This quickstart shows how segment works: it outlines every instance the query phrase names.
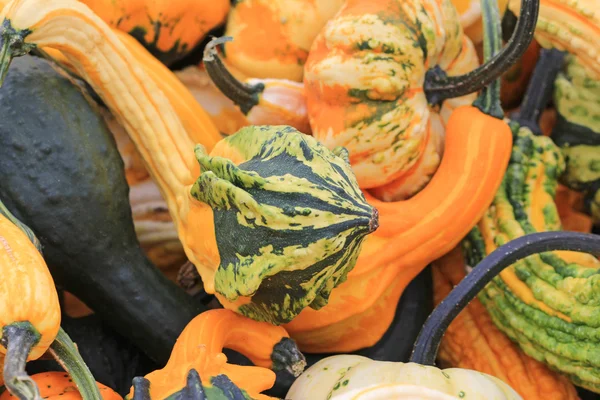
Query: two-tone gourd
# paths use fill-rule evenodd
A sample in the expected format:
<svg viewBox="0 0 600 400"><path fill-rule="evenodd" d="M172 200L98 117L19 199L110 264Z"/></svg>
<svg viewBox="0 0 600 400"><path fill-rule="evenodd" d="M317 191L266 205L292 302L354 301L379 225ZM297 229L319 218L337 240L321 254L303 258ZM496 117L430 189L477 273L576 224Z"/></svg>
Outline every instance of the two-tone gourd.
<svg viewBox="0 0 600 400"><path fill-rule="evenodd" d="M325 358L307 369L290 388L286 398L292 400L374 400L396 398L441 399L522 400L521 396L505 383L495 377L476 371L458 368L440 369L433 367L440 342L448 325L475 296L489 282L501 271L515 262L534 254L551 250L565 250L589 252L600 255L600 236L569 232L545 232L525 236L506 243L480 262L450 293L436 308L425 323L417 340L409 363L374 361L364 357L351 355L341 355Z"/></svg>
<svg viewBox="0 0 600 400"><path fill-rule="evenodd" d="M217 292L224 305L261 320L279 323L290 321L305 307L321 308L336 285L342 281L354 265L364 237L377 228L377 211L365 201L347 159L347 152L342 149L331 151L312 138L287 127L258 127L245 129L218 143L209 156L200 145L194 155L194 144L164 94L110 28L85 5L74 0L38 2L34 0L15 0L3 9L5 46L0 66L0 74L5 75L12 57L21 55L35 47L59 49L81 77L86 80L127 130L166 200L188 257L200 271L207 293ZM74 29L81 34L70 35Z"/></svg>

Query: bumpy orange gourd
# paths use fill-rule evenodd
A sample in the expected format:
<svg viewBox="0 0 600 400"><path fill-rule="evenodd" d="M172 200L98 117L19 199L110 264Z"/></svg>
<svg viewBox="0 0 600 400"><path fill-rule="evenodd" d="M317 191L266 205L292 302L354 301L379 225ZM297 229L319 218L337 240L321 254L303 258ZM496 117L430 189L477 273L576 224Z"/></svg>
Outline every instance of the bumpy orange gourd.
<svg viewBox="0 0 600 400"><path fill-rule="evenodd" d="M82 397L73 381L67 373L58 371L40 373L30 376L36 383L40 389L40 394L43 399L56 400L81 400ZM110 388L102 384L97 382L97 385L103 400L122 400L122 397L120 396ZM11 394L6 390L0 397L0 400L5 400L17 398Z"/></svg>
<svg viewBox="0 0 600 400"><path fill-rule="evenodd" d="M450 75L465 74L479 65L472 42L463 33L456 10L450 1L349 0L321 31L313 43L305 67L304 80L308 114L314 136L329 147L344 146L349 150L352 167L362 188L377 188L376 197L389 201L403 199L409 197L424 187L438 167L443 152L445 126L452 110L460 105L470 104L474 99L474 94L444 101L440 112L429 106L424 89L424 78L428 69L438 65Z"/></svg>
<svg viewBox="0 0 600 400"><path fill-rule="evenodd" d="M283 328L252 320L225 309L205 311L191 321L181 334L174 347L167 365L162 369L154 371L144 377L150 382L151 399L163 399L185 387L188 371L192 368L196 370L205 384L210 382L210 378L222 374L226 375L235 385L244 390L254 399L272 399L259 393L270 388L275 383L275 370L286 368L295 376L300 375L306 364L304 358ZM227 363L227 357L222 352L223 348L228 348L238 352L249 358L256 366L241 366ZM130 396L134 395L132 390Z"/></svg>
<svg viewBox="0 0 600 400"><path fill-rule="evenodd" d="M230 0L192 0L174 1L112 0L79 0L88 6L109 25L132 35L144 45L150 52L164 63L169 64L180 59L192 50L205 36L208 32L225 21L230 8Z"/></svg>
<svg viewBox="0 0 600 400"><path fill-rule="evenodd" d="M287 79L294 81L302 81L304 63L313 40L324 25L342 6L344 0L254 0L235 2L228 17L226 35L234 38L229 48L226 58L228 64L234 67L249 77Z"/></svg>
<svg viewBox="0 0 600 400"><path fill-rule="evenodd" d="M455 367L475 370L497 377L508 384L526 400L577 400L578 396L574 386L567 378L551 370L543 364L528 356L494 325L485 308L478 299L474 299L454 320L446 331L439 350L438 357L444 368ZM434 286L434 305L439 304L466 275L466 265L460 247L456 247L451 252L434 262L432 271Z"/></svg>

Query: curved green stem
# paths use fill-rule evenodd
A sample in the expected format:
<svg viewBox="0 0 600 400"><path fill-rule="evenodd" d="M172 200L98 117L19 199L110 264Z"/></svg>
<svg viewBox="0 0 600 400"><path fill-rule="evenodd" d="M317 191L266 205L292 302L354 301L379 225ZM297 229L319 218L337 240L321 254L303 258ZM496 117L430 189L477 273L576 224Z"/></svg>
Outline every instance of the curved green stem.
<svg viewBox="0 0 600 400"><path fill-rule="evenodd" d="M246 116L253 107L259 104L259 94L263 92L264 88L264 84L248 85L237 80L227 69L221 60L216 50L217 45L234 40L230 37L213 38L205 47L203 58L203 63L208 74L212 81L222 93L236 104Z"/></svg>
<svg viewBox="0 0 600 400"><path fill-rule="evenodd" d="M503 270L507 267L522 259L537 253L561 250L592 253L600 257L600 235L561 231L555 232L543 232L526 235L513 240L501 246L484 258L448 295L433 311L425 323L416 341L410 361L424 365L434 365L440 343L445 331L453 320L482 289Z"/></svg>
<svg viewBox="0 0 600 400"><path fill-rule="evenodd" d="M9 19L4 19L0 28L0 87L1 87L6 77L11 62L14 57L22 56L28 53L36 47L34 44L26 43L25 38L32 32L29 29L19 30L13 28Z"/></svg>
<svg viewBox="0 0 600 400"><path fill-rule="evenodd" d="M521 3L520 16L508 45L478 68L464 75L450 77L438 66L429 70L425 76L424 89L428 101L431 105L438 106L445 100L466 95L480 90L498 78L516 62L527 49L532 40L538 16L539 6L539 0L523 0ZM496 0L482 0L482 13L494 7L498 10ZM499 14L495 19L499 24Z"/></svg>
<svg viewBox="0 0 600 400"><path fill-rule="evenodd" d="M4 383L10 393L22 400L37 400L41 399L38 386L32 378L26 373L25 368L28 356L31 350L39 341L41 336L34 326L29 322L18 322L4 326L0 343L7 349L4 361L4 369L3 373Z"/></svg>
<svg viewBox="0 0 600 400"><path fill-rule="evenodd" d="M534 134L538 135L542 134L539 124L539 120L543 111L550 101L553 95L554 83L558 74L563 67L563 63L566 53L555 49L542 49L519 110L509 116L511 119L516 121L522 126L529 128Z"/></svg>
<svg viewBox="0 0 600 400"><path fill-rule="evenodd" d="M502 30L498 5L496 0L489 1L483 0L481 2L484 34L483 45L483 50L484 62L486 62L498 54L502 48ZM501 79L499 76L487 86L485 86L473 105L485 113L496 118L503 119L504 115L500 100L500 93Z"/></svg>
<svg viewBox="0 0 600 400"><path fill-rule="evenodd" d="M72 340L61 327L54 341L51 345L49 350L56 360L65 370L73 380L77 387L81 395L83 400L103 400L92 373L81 356Z"/></svg>

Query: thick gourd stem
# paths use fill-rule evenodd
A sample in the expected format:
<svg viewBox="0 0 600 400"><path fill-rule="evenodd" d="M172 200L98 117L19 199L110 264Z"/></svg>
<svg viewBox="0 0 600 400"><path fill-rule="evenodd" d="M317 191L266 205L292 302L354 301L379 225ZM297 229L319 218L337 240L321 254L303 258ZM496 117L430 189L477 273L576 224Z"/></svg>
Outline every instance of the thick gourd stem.
<svg viewBox="0 0 600 400"><path fill-rule="evenodd" d="M553 93L555 79L562 68L566 53L555 49L541 49L540 56L528 85L526 92L519 110L510 116L511 119L528 128L536 135L542 134L539 124L539 120L543 111L552 97Z"/></svg>
<svg viewBox="0 0 600 400"><path fill-rule="evenodd" d="M126 129L145 161L148 170L160 187L177 226L181 225L180 212L185 212L188 205L189 195L186 189L193 182L198 170L193 151L194 144L189 137L168 99L143 68L136 67L138 62L112 30L85 5L77 1L65 1L51 0L40 3L34 0L15 0L4 8L5 16L0 34L3 41L3 51L0 55L0 72L7 70L12 58L23 55L37 47L59 49L76 71L94 90Z"/></svg>
<svg viewBox="0 0 600 400"><path fill-rule="evenodd" d="M150 393L150 381L143 377L135 377L132 381L133 391L133 395L132 400L151 400Z"/></svg>
<svg viewBox="0 0 600 400"><path fill-rule="evenodd" d="M449 294L434 310L425 323L416 341L410 361L424 365L434 365L438 349L442 338L447 328L454 319L479 292L503 270L518 261L529 256L539 253L559 250L581 252L585 252L600 256L600 235L557 231L528 234L513 240L499 247L480 262Z"/></svg>
<svg viewBox="0 0 600 400"><path fill-rule="evenodd" d="M428 102L433 105L440 105L444 100L462 96L475 92L490 84L518 60L527 49L533 38L539 10L539 0L522 0L521 5L520 17L514 32L506 47L478 68L464 75L450 77L438 66L429 70L425 76L424 89ZM493 0L483 0L484 3L489 3Z"/></svg>
<svg viewBox="0 0 600 400"><path fill-rule="evenodd" d="M191 369L188 373L186 381L186 386L179 392L173 395L169 396L166 400L207 400L207 397L201 381L200 377L198 373L195 369ZM234 398L238 397L233 396Z"/></svg>
<svg viewBox="0 0 600 400"><path fill-rule="evenodd" d="M4 369L3 373L4 383L10 393L22 400L37 400L41 398L38 386L32 378L26 373L25 368L28 356L31 350L40 339L42 337L32 324L28 322L17 322L4 327L2 333L2 338L0 344L6 348L6 354L4 360Z"/></svg>
<svg viewBox="0 0 600 400"><path fill-rule="evenodd" d="M76 385L81 395L83 400L103 400L95 380L90 370L76 348L72 340L61 327L54 341L50 347L50 352L57 361L67 372Z"/></svg>
<svg viewBox="0 0 600 400"><path fill-rule="evenodd" d="M234 40L230 37L213 38L206 46L204 52L203 61L206 71L213 82L222 93L236 104L246 116L253 107L259 104L259 94L263 92L265 86L261 83L254 85L245 84L237 80L227 69L221 60L216 50L217 45Z"/></svg>
<svg viewBox="0 0 600 400"><path fill-rule="evenodd" d="M502 30L497 1L492 1L482 0L481 3L484 32L483 47L483 52L484 62L487 62L501 51L502 45ZM485 113L499 119L504 119L504 114L500 100L500 93L501 79L499 76L487 86L485 86L473 105Z"/></svg>

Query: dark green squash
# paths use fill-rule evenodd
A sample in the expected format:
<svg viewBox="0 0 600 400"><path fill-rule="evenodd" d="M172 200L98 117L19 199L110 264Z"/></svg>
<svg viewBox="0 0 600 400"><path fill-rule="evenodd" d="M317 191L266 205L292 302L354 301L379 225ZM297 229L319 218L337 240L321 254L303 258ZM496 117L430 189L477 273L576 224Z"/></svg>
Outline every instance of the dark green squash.
<svg viewBox="0 0 600 400"><path fill-rule="evenodd" d="M0 185L0 194L9 210L36 232L43 246L44 255L56 282L85 302L108 324L143 350L147 355L160 364L166 362L176 338L189 321L204 309L198 303L194 303L186 293L164 277L145 256L137 240L133 225L123 164L112 136L99 115L90 105L76 86L57 72L44 60L29 55L15 60L0 92L0 173L4 177Z"/></svg>

